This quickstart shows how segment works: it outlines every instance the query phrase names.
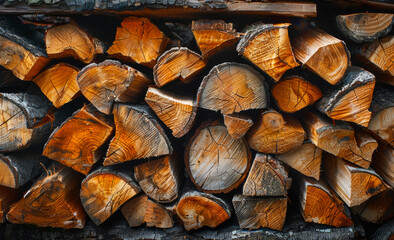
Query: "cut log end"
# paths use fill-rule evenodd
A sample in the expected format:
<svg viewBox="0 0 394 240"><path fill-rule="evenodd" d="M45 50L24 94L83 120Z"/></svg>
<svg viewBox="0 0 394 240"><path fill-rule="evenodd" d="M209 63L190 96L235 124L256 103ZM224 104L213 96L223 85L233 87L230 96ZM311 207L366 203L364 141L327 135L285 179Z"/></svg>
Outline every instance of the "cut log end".
<svg viewBox="0 0 394 240"><path fill-rule="evenodd" d="M372 166L375 171L393 188L394 188L394 149L388 145L380 144L380 145L374 153L373 156Z"/></svg>
<svg viewBox="0 0 394 240"><path fill-rule="evenodd" d="M387 220L388 220L394 216L394 208L392 207L394 203L394 190L387 190L372 197L361 205L353 207L352 209L354 213L360 217L363 221L371 222L376 224L380 224Z"/></svg>
<svg viewBox="0 0 394 240"><path fill-rule="evenodd" d="M228 133L230 134L230 136L236 139L242 138L253 124L251 117L244 115L236 113L235 113L228 115L224 115L224 124L226 125Z"/></svg>

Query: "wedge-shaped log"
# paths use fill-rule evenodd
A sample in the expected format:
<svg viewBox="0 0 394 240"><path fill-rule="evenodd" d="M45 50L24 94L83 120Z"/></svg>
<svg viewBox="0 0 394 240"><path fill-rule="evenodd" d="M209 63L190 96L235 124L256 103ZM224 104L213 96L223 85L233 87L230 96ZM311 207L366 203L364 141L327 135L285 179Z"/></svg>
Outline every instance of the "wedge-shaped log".
<svg viewBox="0 0 394 240"><path fill-rule="evenodd" d="M373 156L372 167L393 189L394 187L394 148L387 145L381 144L380 145L374 153Z"/></svg>
<svg viewBox="0 0 394 240"><path fill-rule="evenodd" d="M344 203L328 185L322 180L318 181L314 179L302 176L299 176L296 180L298 187L299 200L301 213L305 221L328 225L336 227L344 227L354 225L350 217L350 213Z"/></svg>
<svg viewBox="0 0 394 240"><path fill-rule="evenodd" d="M83 95L100 111L106 114L111 114L114 102L138 102L144 98L147 86L153 84L153 81L149 79L142 73L126 65L122 65L119 61L110 60L106 60L98 64L93 63L83 68L78 75L77 80L80 89Z"/></svg>
<svg viewBox="0 0 394 240"><path fill-rule="evenodd" d="M173 150L171 143L163 129L156 119L155 120L154 115L148 106L144 105L128 105L119 103L115 104L113 113L115 122L115 135L111 141L103 165L111 165L136 159L155 157L171 154Z"/></svg>
<svg viewBox="0 0 394 240"><path fill-rule="evenodd" d="M277 154L276 157L277 159L306 176L314 178L319 181L320 176L320 172L322 153L322 149L321 149L309 141L305 141L302 145L286 153L282 154Z"/></svg>
<svg viewBox="0 0 394 240"><path fill-rule="evenodd" d="M380 224L388 220L394 216L394 208L392 207L394 203L394 190L387 190L374 196L362 204L358 206L352 208L353 213L359 216L362 220L373 223Z"/></svg>
<svg viewBox="0 0 394 240"><path fill-rule="evenodd" d="M269 109L261 112L256 122L247 133L247 139L250 147L259 152L277 154L285 153L301 145L304 141L306 135L299 121L294 117L287 115L282 116L281 114L273 110Z"/></svg>
<svg viewBox="0 0 394 240"><path fill-rule="evenodd" d="M197 97L198 105L199 107L215 111L219 111L223 114L232 114L232 113L250 109L259 109L267 107L268 101L268 95L267 88L264 77L250 66L243 64L226 62L215 66L203 80L198 91Z"/></svg>
<svg viewBox="0 0 394 240"><path fill-rule="evenodd" d="M299 76L291 76L285 78L279 82L274 85L271 90L272 95L276 101L277 105L282 111L290 113L296 112L312 104L323 96L321 91L318 87Z"/></svg>
<svg viewBox="0 0 394 240"><path fill-rule="evenodd" d="M291 180L288 176L288 172L281 162L275 159L271 155L265 154L257 153L250 171L244 185L242 194L248 196L283 196L287 195L287 191L291 185Z"/></svg>
<svg viewBox="0 0 394 240"><path fill-rule="evenodd" d="M224 120L224 124L226 125L228 133L230 134L230 136L236 139L242 138L247 132L253 124L252 118L250 116L237 113L233 113L233 114L223 116Z"/></svg>
<svg viewBox="0 0 394 240"><path fill-rule="evenodd" d="M166 126L172 130L173 136L179 138L185 135L192 127L194 123L197 111L197 104L195 100L191 97L185 96L180 96L168 91L151 87L149 87L145 96L145 101L153 110L160 119Z"/></svg>
<svg viewBox="0 0 394 240"><path fill-rule="evenodd" d="M54 58L62 58L71 57L75 59L79 60L86 64L92 62L96 54L103 52L103 47L99 40L95 39L82 29L78 25L74 23L70 23L68 24L60 25L49 28L46 32L45 36L46 50L49 57Z"/></svg>
<svg viewBox="0 0 394 240"><path fill-rule="evenodd" d="M22 196L22 189L18 188L19 189L14 189L2 186L0 186L0 223L5 223L7 214L11 205L15 202L19 200Z"/></svg>
<svg viewBox="0 0 394 240"><path fill-rule="evenodd" d="M351 66L341 82L341 85L327 93L321 100L318 105L318 109L334 120L341 120L356 123L367 128L371 117L371 112L368 110L371 104L375 83L375 76L362 68Z"/></svg>
<svg viewBox="0 0 394 240"><path fill-rule="evenodd" d="M349 207L351 207L359 205L380 192L387 190L389 188L375 171L371 169L364 169L330 154L324 154L324 177L333 189Z"/></svg>
<svg viewBox="0 0 394 240"><path fill-rule="evenodd" d="M287 197L274 197L270 198L266 197L254 197L239 195L234 195L232 201L239 224L241 228L252 230L253 229L257 229L261 227L269 228L274 230L281 231L284 225L286 217L287 207Z"/></svg>
<svg viewBox="0 0 394 240"><path fill-rule="evenodd" d="M344 42L315 27L307 26L309 27L295 29L295 30L291 36L291 45L296 59L306 66L306 68L314 72L328 82L333 85L339 82L345 74L350 62L349 53Z"/></svg>
<svg viewBox="0 0 394 240"><path fill-rule="evenodd" d="M92 106L88 107L84 107L76 112L53 131L44 147L42 155L68 166L81 173L87 175L91 169L93 165L105 155L105 151L102 146L108 141L114 129L113 123L108 117L97 110Z"/></svg>
<svg viewBox="0 0 394 240"><path fill-rule="evenodd" d="M208 193L226 193L238 187L245 179L251 163L251 154L246 141L244 138L239 139L235 139L230 136L225 126L218 123L212 123L206 122L199 127L187 146L185 153L185 162L186 168L190 175L191 179L198 189Z"/></svg>
<svg viewBox="0 0 394 240"><path fill-rule="evenodd" d="M370 42L388 34L391 31L393 23L393 18L394 14L386 13L372 13L366 12L364 13L358 13L346 15L339 15L336 17L336 21L338 29L348 38L354 42L358 43L365 42Z"/></svg>
<svg viewBox="0 0 394 240"><path fill-rule="evenodd" d="M207 59L235 46L238 40L239 39L235 29L233 29L233 23L226 23L222 20L213 20L203 19L201 20L193 21L191 27L198 46L204 58Z"/></svg>
<svg viewBox="0 0 394 240"><path fill-rule="evenodd" d="M117 28L115 39L112 46L108 49L107 53L124 61L131 61L150 67L154 66L158 57L164 52L166 46L169 41L165 35L153 24L147 18L127 17L122 22L120 28Z"/></svg>
<svg viewBox="0 0 394 240"><path fill-rule="evenodd" d="M41 90L46 96L53 104L56 108L60 108L60 107L74 99L78 94L80 90L77 81L77 76L79 72L79 69L71 65L64 63L60 63L42 72L32 80L39 86Z"/></svg>
<svg viewBox="0 0 394 240"><path fill-rule="evenodd" d="M24 93L0 93L0 152L9 152L19 150L30 147L30 146L39 145L45 142L50 133L51 124L49 123L50 117L49 112L51 105L49 101L41 94L31 94L26 92Z"/></svg>
<svg viewBox="0 0 394 240"><path fill-rule="evenodd" d="M80 198L84 209L88 215L96 225L99 225L109 218L118 208L128 200L140 192L139 186L133 181L132 176L133 172L132 169L121 166L108 166L106 167L102 167L90 173L81 183Z"/></svg>
<svg viewBox="0 0 394 240"><path fill-rule="evenodd" d="M181 184L183 176L178 160L175 155L170 155L163 157L145 162L134 167L134 176L136 180L139 184L142 190L151 198L158 202L164 203L168 203L173 201L178 198Z"/></svg>
<svg viewBox="0 0 394 240"><path fill-rule="evenodd" d="M189 83L198 74L205 68L206 64L201 56L185 47L179 48L172 48L161 55L158 59L156 64L153 69L154 80L157 86L161 87L165 85L178 79L185 83Z"/></svg>
<svg viewBox="0 0 394 240"><path fill-rule="evenodd" d="M250 61L266 73L276 81L279 81L283 74L288 70L296 67L299 65L294 57L288 34L288 28L290 24L286 23L282 23L280 24L261 24L250 27L245 33L245 34L238 43L237 48L238 53Z"/></svg>
<svg viewBox="0 0 394 240"><path fill-rule="evenodd" d="M82 175L65 166L58 164L51 167L47 172L43 173L33 186L26 192L21 200L12 205L7 215L7 220L12 223L25 224L33 224L42 227L52 227L69 229L70 228L83 228L86 220L86 215L82 207L80 199L78 197Z"/></svg>
<svg viewBox="0 0 394 240"><path fill-rule="evenodd" d="M123 215L126 219L131 227L136 227L141 226L144 222L148 227L165 228L171 228L174 226L174 222L171 213L162 206L149 199L147 195L142 194L129 200L122 206L121 210Z"/></svg>
<svg viewBox="0 0 394 240"><path fill-rule="evenodd" d="M228 203L225 202L221 199L213 195L199 192L195 191L191 191L183 194L181 198L175 208L176 213L183 223L184 227L187 231L201 228L205 226L209 227L214 228L231 218L231 208Z"/></svg>

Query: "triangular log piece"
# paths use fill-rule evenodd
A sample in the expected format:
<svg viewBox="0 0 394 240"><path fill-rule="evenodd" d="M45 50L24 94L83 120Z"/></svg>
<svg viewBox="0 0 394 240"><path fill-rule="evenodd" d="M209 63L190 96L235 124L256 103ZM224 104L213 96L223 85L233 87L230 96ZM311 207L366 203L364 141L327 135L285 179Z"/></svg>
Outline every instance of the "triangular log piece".
<svg viewBox="0 0 394 240"><path fill-rule="evenodd" d="M296 59L306 66L306 68L317 74L329 83L333 85L339 82L345 74L347 69L350 64L350 55L343 40L338 39L319 29L311 26L309 26L304 28L296 29L291 36L291 45Z"/></svg>
<svg viewBox="0 0 394 240"><path fill-rule="evenodd" d="M173 201L179 197L180 186L183 179L182 169L180 168L178 160L175 155L170 155L156 159L151 159L145 162L134 167L134 176L136 180L139 184L142 190L151 198L158 202L164 203L168 203Z"/></svg>
<svg viewBox="0 0 394 240"><path fill-rule="evenodd" d="M253 124L252 118L250 116L237 113L227 115L223 115L224 120L224 124L226 125L228 133L230 134L230 136L236 139L242 138L247 132Z"/></svg>
<svg viewBox="0 0 394 240"><path fill-rule="evenodd" d="M299 176L296 180L298 187L299 200L301 213L305 221L328 225L336 227L344 227L354 225L350 217L350 213L344 203L330 187L322 180L318 181L314 179L302 176Z"/></svg>
<svg viewBox="0 0 394 240"><path fill-rule="evenodd" d="M253 229L257 229L261 227L269 228L274 230L281 231L284 225L286 217L287 207L287 197L275 197L271 198L265 197L254 197L239 195L234 195L232 201L239 224L241 228L252 230Z"/></svg>
<svg viewBox="0 0 394 240"><path fill-rule="evenodd" d="M377 134L380 138L384 140L394 147L394 91L383 86L377 85L374 92L372 101L369 109L372 113L372 116L368 126L368 129Z"/></svg>
<svg viewBox="0 0 394 240"><path fill-rule="evenodd" d="M145 101L153 110L159 118L166 126L172 130L172 135L179 138L185 135L192 127L194 123L197 111L197 104L192 97L185 96L181 96L168 91L156 88L149 87L145 96Z"/></svg>
<svg viewBox="0 0 394 240"><path fill-rule="evenodd" d="M306 176L314 178L319 181L320 175L321 160L322 154L322 149L321 149L312 143L307 141L300 146L286 153L276 155L277 159Z"/></svg>
<svg viewBox="0 0 394 240"><path fill-rule="evenodd" d="M340 120L357 123L362 126L367 127L371 117L371 112L368 110L371 104L375 83L375 76L362 68L351 66L338 87L333 89L322 98L318 105L318 110L324 113L331 118L336 120Z"/></svg>
<svg viewBox="0 0 394 240"><path fill-rule="evenodd" d="M378 147L378 143L376 139L370 134L362 128L360 127L354 127L354 130L356 142L362 153L362 156L366 159L372 159L373 154Z"/></svg>
<svg viewBox="0 0 394 240"><path fill-rule="evenodd" d="M163 129L155 118L153 113L147 105L129 105L117 103L114 107L115 135L111 141L103 164L106 166L136 159L155 157L171 154L173 150L171 143Z"/></svg>
<svg viewBox="0 0 394 240"><path fill-rule="evenodd" d="M187 231L201 228L205 226L209 227L214 228L231 218L231 208L228 203L225 202L221 199L213 195L194 191L184 193L175 208L176 213L183 223L184 227Z"/></svg>
<svg viewBox="0 0 394 240"><path fill-rule="evenodd" d="M91 169L93 165L105 155L105 149L103 149L103 144L107 142L112 134L114 127L112 122L108 117L97 110L92 106L84 107L76 112L53 131L43 150L43 155L51 159L70 167L83 174L87 175Z"/></svg>
<svg viewBox="0 0 394 240"><path fill-rule="evenodd" d="M232 113L250 109L259 109L266 108L268 103L268 87L266 86L264 77L250 66L243 64L226 62L215 66L203 80L198 91L197 98L198 106L202 108L215 111L219 111L223 114L232 114Z"/></svg>
<svg viewBox="0 0 394 240"><path fill-rule="evenodd" d="M188 83L193 80L195 76L201 72L205 67L206 63L201 56L185 47L179 48L172 48L161 55L158 59L156 64L153 69L154 80L157 86L161 87L165 85L178 79L185 83Z"/></svg>
<svg viewBox="0 0 394 240"><path fill-rule="evenodd" d="M276 81L279 81L284 73L288 70L296 67L299 65L296 60L293 54L288 34L288 28L290 24L286 23L282 23L278 24L261 24L249 27L245 34L238 43L237 48L238 53L265 72Z"/></svg>
<svg viewBox="0 0 394 240"><path fill-rule="evenodd" d="M274 85L271 90L272 95L276 101L277 105L281 110L285 112L292 113L296 112L312 104L323 96L321 91L318 87L299 76L291 76L283 79L279 82Z"/></svg>
<svg viewBox="0 0 394 240"><path fill-rule="evenodd" d="M19 189L14 189L2 186L0 186L0 223L5 223L7 214L11 205L12 204L17 201L22 197L22 189L18 188Z"/></svg>
<svg viewBox="0 0 394 240"><path fill-rule="evenodd" d="M86 212L96 225L99 225L109 218L118 208L128 200L140 192L139 186L134 182L132 177L133 173L132 169L121 166L109 166L105 167L102 167L92 172L83 180L81 185L80 196L83 207Z"/></svg>
<svg viewBox="0 0 394 240"><path fill-rule="evenodd" d="M82 207L81 202L78 196L82 179L82 175L65 166L59 164L51 167L48 171L43 173L33 186L26 192L21 200L12 205L7 215L7 220L12 223L25 224L33 224L40 227L71 228L83 228L86 220L86 215Z"/></svg>
<svg viewBox="0 0 394 240"><path fill-rule="evenodd" d="M350 208L351 207L359 205L378 193L389 189L389 186L385 184L379 175L374 170L362 168L330 154L325 154L323 159L324 167L324 176L327 181L334 190Z"/></svg>
<svg viewBox="0 0 394 240"><path fill-rule="evenodd" d="M162 206L149 199L146 195L142 194L129 200L122 206L121 211L123 215L126 219L131 227L136 227L141 226L144 222L148 227L165 228L171 228L174 226L174 222L171 213Z"/></svg>
<svg viewBox="0 0 394 240"><path fill-rule="evenodd" d="M209 193L226 193L238 187L246 177L251 163L251 153L244 138L239 139L235 139L230 136L225 126L218 123L212 123L206 122L199 127L187 146L185 153L185 162L186 168L193 182L199 190Z"/></svg>
<svg viewBox="0 0 394 240"><path fill-rule="evenodd" d="M226 23L222 20L213 20L203 19L201 20L193 21L191 27L198 46L204 58L207 59L225 50L235 46L239 38L238 37L235 29L233 29L233 23Z"/></svg>
<svg viewBox="0 0 394 240"><path fill-rule="evenodd" d="M357 142L354 129L347 123L342 121L335 121L335 125L330 119L327 119L320 115L307 111L303 111L303 122L309 138L313 144L327 152L353 163L364 168L368 168L372 158L371 146L368 144L360 144L364 141L361 139ZM365 139L369 142L373 139L369 137Z"/></svg>
<svg viewBox="0 0 394 240"><path fill-rule="evenodd" d="M44 48L42 48L32 40L32 36L24 36L12 30L20 26L10 26L14 23L9 20L0 19L0 65L7 69L11 70L16 77L22 80L30 81L40 72L43 67L45 67L50 60L48 59Z"/></svg>
<svg viewBox="0 0 394 240"><path fill-rule="evenodd" d="M106 114L111 114L112 108L114 102L139 102L145 95L147 87L153 83L153 81L147 78L147 76L136 70L126 65L122 65L119 61L111 60L106 60L98 64L94 63L88 65L82 69L78 75L77 80L78 84L83 95L100 111Z"/></svg>
<svg viewBox="0 0 394 240"><path fill-rule="evenodd" d="M77 76L79 72L79 69L71 65L64 63L60 63L42 72L32 80L39 86L41 90L46 96L53 104L57 108L59 108L72 100L77 97L80 90L77 81Z"/></svg>
<svg viewBox="0 0 394 240"><path fill-rule="evenodd" d="M247 133L247 139L250 147L259 152L277 154L285 153L299 146L304 142L306 134L297 118L287 115L281 116L281 114L273 110L269 109L261 111L261 112L256 122Z"/></svg>
<svg viewBox="0 0 394 240"><path fill-rule="evenodd" d="M42 94L31 94L24 92L26 93L0 93L0 152L9 152L19 150L44 143L50 134L51 122L50 124L51 117L49 111L52 105Z"/></svg>
<svg viewBox="0 0 394 240"><path fill-rule="evenodd" d="M336 21L338 29L349 39L356 43L369 42L373 41L381 37L387 35L391 31L393 23L393 18L394 14L386 13L372 13L366 12L364 13L357 13L346 15L339 15L336 17Z"/></svg>
<svg viewBox="0 0 394 240"><path fill-rule="evenodd" d="M98 39L95 39L73 22L68 24L60 25L49 28L46 32L45 36L46 50L49 57L54 58L62 58L71 57L75 59L79 60L86 64L92 62L96 54L102 52L102 48L101 44L97 44Z"/></svg>
<svg viewBox="0 0 394 240"><path fill-rule="evenodd" d="M248 196L287 196L287 191L291 185L291 180L288 176L288 172L282 163L275 159L270 155L266 154L257 153L255 157L254 161L244 185L242 194Z"/></svg>
<svg viewBox="0 0 394 240"><path fill-rule="evenodd" d="M115 39L112 46L108 49L107 53L115 57L124 61L130 61L150 67L154 66L158 57L163 53L169 41L165 35L153 24L146 18L140 18L131 16L124 19L121 24L121 27L117 28Z"/></svg>
<svg viewBox="0 0 394 240"><path fill-rule="evenodd" d="M394 210L393 206L394 202L394 190L387 190L372 197L361 205L353 207L352 210L354 214L359 216L363 221L371 222L376 224L380 224L387 220L388 220L394 216Z"/></svg>
<svg viewBox="0 0 394 240"><path fill-rule="evenodd" d="M389 35L389 36L375 40L374 42L364 44L360 47L356 48L352 52L352 56L365 68L370 71L376 76L376 80L394 86L394 66L392 63L394 56L394 35Z"/></svg>
<svg viewBox="0 0 394 240"><path fill-rule="evenodd" d="M36 149L30 150L17 151L6 155L0 154L0 185L5 186L11 188L19 188L32 179L43 172L45 167L49 161L45 158L41 156L41 149Z"/></svg>
<svg viewBox="0 0 394 240"><path fill-rule="evenodd" d="M380 145L374 153L373 156L372 163L372 167L393 189L394 187L394 151L393 147L387 145L381 144Z"/></svg>

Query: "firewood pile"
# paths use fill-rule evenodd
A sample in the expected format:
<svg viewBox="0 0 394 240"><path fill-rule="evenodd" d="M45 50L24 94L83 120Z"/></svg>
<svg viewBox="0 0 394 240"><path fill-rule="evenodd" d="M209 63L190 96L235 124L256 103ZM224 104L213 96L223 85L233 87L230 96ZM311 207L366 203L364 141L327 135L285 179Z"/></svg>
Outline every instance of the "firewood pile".
<svg viewBox="0 0 394 240"><path fill-rule="evenodd" d="M36 226L68 229L83 228L88 220L98 226L112 220L114 214L126 220L131 228L149 227L167 229L183 227L186 231L211 230L229 222L246 231L266 228L280 232L284 227L289 209L296 209L305 222L337 228L359 225L366 227L369 236L394 217L394 59L393 14L380 7L380 13L363 11L334 15L329 20L319 7L316 13L271 13L259 22L255 14L249 18L243 13L238 17L204 17L203 10L197 18L168 19L157 17L120 15L104 16L99 14L86 17L77 15L21 14L0 16L0 222L10 224L31 224ZM388 239L393 229L383 232ZM241 5L268 3L245 2ZM315 3L304 3L306 7Z"/></svg>

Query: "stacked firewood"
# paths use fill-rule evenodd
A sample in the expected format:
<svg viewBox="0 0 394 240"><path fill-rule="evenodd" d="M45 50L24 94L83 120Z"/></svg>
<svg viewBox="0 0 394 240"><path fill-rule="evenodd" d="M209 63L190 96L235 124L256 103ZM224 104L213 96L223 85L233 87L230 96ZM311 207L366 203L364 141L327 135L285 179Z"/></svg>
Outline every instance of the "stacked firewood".
<svg viewBox="0 0 394 240"><path fill-rule="evenodd" d="M44 19L24 17L0 19L0 103L0 182L1 222L65 228L83 228L88 217L99 226L119 209L132 228L144 225L160 228L169 228L181 223L187 231L207 226L213 228L232 218L237 219L241 229L268 228L281 231L284 225L288 206L298 206L305 221L338 227L351 226L355 217L374 223L382 223L393 216L394 156L394 37L390 34L394 14L359 13L337 16L337 28L342 40L317 27L309 21L298 19L282 23L254 23L237 30L232 23L221 20L194 20L189 27L178 23L165 31L144 17L127 17L122 20L109 44L92 35L88 29L67 17ZM46 35L28 36L26 27L44 30ZM298 196L297 201L289 203L287 196L291 190Z"/></svg>

